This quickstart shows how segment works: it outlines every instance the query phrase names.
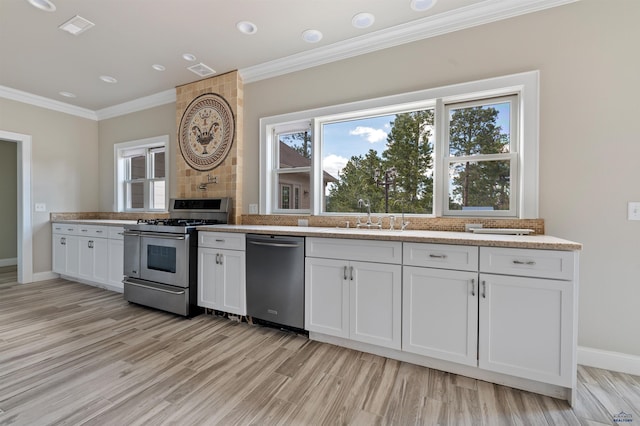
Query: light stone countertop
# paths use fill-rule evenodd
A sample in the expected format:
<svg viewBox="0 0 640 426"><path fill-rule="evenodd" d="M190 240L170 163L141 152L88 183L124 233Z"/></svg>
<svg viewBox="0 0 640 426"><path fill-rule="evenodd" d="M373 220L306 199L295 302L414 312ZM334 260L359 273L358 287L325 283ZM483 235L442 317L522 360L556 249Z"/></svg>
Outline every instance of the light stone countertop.
<svg viewBox="0 0 640 426"><path fill-rule="evenodd" d="M518 248L572 251L581 249L583 244L546 235L515 235L477 234L462 232L455 232L420 230L392 231L388 230L345 228L317 227L276 226L264 225L211 225L197 227L198 231L267 234L313 237L321 237L410 242L465 245L495 247Z"/></svg>
<svg viewBox="0 0 640 426"><path fill-rule="evenodd" d="M73 219L71 220L56 220L51 223L55 223L76 224L83 225L106 226L121 226L131 224L136 224L137 220L124 220L102 219Z"/></svg>

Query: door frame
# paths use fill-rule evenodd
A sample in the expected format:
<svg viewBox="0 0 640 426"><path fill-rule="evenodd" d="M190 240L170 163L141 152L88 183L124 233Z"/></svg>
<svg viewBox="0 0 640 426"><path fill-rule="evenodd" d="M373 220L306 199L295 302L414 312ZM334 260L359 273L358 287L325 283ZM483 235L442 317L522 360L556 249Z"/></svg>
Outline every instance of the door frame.
<svg viewBox="0 0 640 426"><path fill-rule="evenodd" d="M28 283L33 281L33 252L31 202L31 158L32 139L31 135L17 133L0 130L0 139L11 142L17 143L17 167L18 171L17 182L17 209L18 225L17 229L18 261L18 283Z"/></svg>

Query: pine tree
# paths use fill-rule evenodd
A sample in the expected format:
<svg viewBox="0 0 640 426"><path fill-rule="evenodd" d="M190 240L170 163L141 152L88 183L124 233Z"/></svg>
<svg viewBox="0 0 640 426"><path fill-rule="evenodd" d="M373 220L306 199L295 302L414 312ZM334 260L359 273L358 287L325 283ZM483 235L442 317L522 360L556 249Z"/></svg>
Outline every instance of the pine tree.
<svg viewBox="0 0 640 426"><path fill-rule="evenodd" d="M508 209L510 168L509 162L504 160L484 161L475 161L468 158L453 164L455 174L452 180L452 198L450 198L450 209L461 209L466 206L472 206L491 207L497 210ZM501 134L501 128L496 123L499 111L489 106L456 109L451 117L450 126L449 155L456 157L471 156L481 154L497 154L506 152L509 147L509 140L507 135Z"/></svg>
<svg viewBox="0 0 640 426"><path fill-rule="evenodd" d="M433 188L433 177L429 174L433 167L433 147L429 140L433 123L433 110L423 110L406 113L397 114L391 125L391 130L387 138L387 148L382 155L384 161L383 168L395 167L397 173L395 190L390 197L393 201L405 203L404 212L427 213L432 212ZM394 211L399 211L399 207L395 207Z"/></svg>

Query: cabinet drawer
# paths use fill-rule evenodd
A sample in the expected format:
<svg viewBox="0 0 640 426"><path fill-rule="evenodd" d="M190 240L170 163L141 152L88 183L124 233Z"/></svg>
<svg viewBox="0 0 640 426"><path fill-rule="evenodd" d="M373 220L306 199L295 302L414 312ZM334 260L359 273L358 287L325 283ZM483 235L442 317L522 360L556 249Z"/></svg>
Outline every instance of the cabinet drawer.
<svg viewBox="0 0 640 426"><path fill-rule="evenodd" d="M122 227L118 227L110 226L108 230L108 235L109 239L114 239L121 240L125 237L123 236L124 228Z"/></svg>
<svg viewBox="0 0 640 426"><path fill-rule="evenodd" d="M217 232L199 231L198 243L199 247L204 247L237 250L246 250L245 238L245 234L241 233L229 233Z"/></svg>
<svg viewBox="0 0 640 426"><path fill-rule="evenodd" d="M56 223L54 223L52 227L52 233L57 234L76 234L78 226L74 224Z"/></svg>
<svg viewBox="0 0 640 426"><path fill-rule="evenodd" d="M83 236L104 238L108 238L109 234L108 227L104 226L84 225L77 225L77 234Z"/></svg>
<svg viewBox="0 0 640 426"><path fill-rule="evenodd" d="M462 270L467 271L478 271L478 247L472 246L449 245L441 244L413 243L403 243L403 264L412 266Z"/></svg>
<svg viewBox="0 0 640 426"><path fill-rule="evenodd" d="M339 239L335 238L306 238L306 256L344 260L366 261L371 262L398 264L402 263L402 243L389 241Z"/></svg>
<svg viewBox="0 0 640 426"><path fill-rule="evenodd" d="M480 250L480 271L490 273L534 277L568 280L573 279L574 275L575 253L570 251L561 251L481 247Z"/></svg>

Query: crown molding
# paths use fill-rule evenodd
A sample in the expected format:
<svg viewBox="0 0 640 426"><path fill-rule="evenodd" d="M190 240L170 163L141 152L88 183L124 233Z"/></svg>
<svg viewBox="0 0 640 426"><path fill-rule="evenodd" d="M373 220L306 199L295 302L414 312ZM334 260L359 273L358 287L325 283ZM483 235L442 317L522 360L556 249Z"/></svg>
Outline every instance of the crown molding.
<svg viewBox="0 0 640 426"><path fill-rule="evenodd" d="M28 104L56 111L80 117L97 121L98 117L94 111L88 109L82 108L59 101L11 88L4 86L0 86L0 97Z"/></svg>
<svg viewBox="0 0 640 426"><path fill-rule="evenodd" d="M580 0L488 0L463 8L420 19L407 23L315 49L242 69L238 71L245 84L271 78L368 53L449 33L497 21L576 2ZM0 86L0 97L38 106L98 121L115 117L174 102L176 101L176 91L172 89L95 111L90 110L3 86Z"/></svg>
<svg viewBox="0 0 640 426"><path fill-rule="evenodd" d="M467 7L413 21L408 23L381 30L341 42L317 48L307 52L300 53L239 70L244 83L250 83L290 73L384 49L441 35L481 25L575 2L580 0L488 0Z"/></svg>
<svg viewBox="0 0 640 426"><path fill-rule="evenodd" d="M176 91L175 88L120 104L98 110L95 112L98 120L102 120L112 118L123 115L175 102L176 100Z"/></svg>

